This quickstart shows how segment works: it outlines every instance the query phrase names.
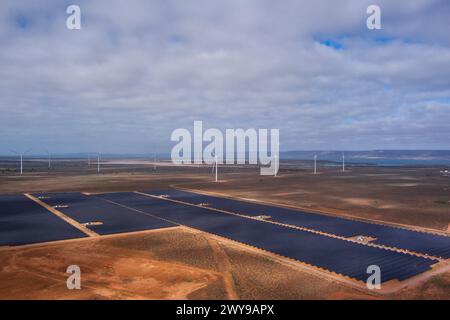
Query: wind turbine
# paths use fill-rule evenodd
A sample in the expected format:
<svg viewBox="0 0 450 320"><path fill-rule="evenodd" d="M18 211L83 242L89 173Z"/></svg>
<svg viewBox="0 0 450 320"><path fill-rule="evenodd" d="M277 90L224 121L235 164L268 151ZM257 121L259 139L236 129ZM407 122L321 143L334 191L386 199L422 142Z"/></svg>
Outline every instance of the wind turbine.
<svg viewBox="0 0 450 320"><path fill-rule="evenodd" d="M100 171L100 152L98 153L97 162L97 172L99 175Z"/></svg>
<svg viewBox="0 0 450 320"><path fill-rule="evenodd" d="M45 150L48 156L48 168L50 171L51 167L51 156L50 152L46 149Z"/></svg>
<svg viewBox="0 0 450 320"><path fill-rule="evenodd" d="M317 155L314 155L314 174L318 173L317 172Z"/></svg>
<svg viewBox="0 0 450 320"><path fill-rule="evenodd" d="M16 154L20 156L20 175L24 174L23 173L23 155L27 154L31 149L26 150L28 151L23 152L19 152L12 150L11 151Z"/></svg>
<svg viewBox="0 0 450 320"><path fill-rule="evenodd" d="M342 153L342 172L345 172L345 155L346 154Z"/></svg>
<svg viewBox="0 0 450 320"><path fill-rule="evenodd" d="M218 162L217 155L214 150L214 154L215 162L213 166L212 167L212 171L210 172L214 173L215 171L215 182L218 182Z"/></svg>

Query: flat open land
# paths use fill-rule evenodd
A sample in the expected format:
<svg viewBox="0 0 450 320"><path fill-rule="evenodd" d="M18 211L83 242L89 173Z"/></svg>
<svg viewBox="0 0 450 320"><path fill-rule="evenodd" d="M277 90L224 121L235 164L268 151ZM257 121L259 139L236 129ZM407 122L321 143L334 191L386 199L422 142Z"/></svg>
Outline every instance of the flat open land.
<svg viewBox="0 0 450 320"><path fill-rule="evenodd" d="M330 297L372 297L359 292L284 265L262 255L234 244L221 243L207 235L180 228L157 231L148 231L136 234L116 235L93 239L77 240L17 249L0 250L0 298L37 299L226 299L230 298L253 299L310 299ZM71 264L79 265L82 271L82 290L67 290L66 285L67 275L64 270Z"/></svg>
<svg viewBox="0 0 450 320"><path fill-rule="evenodd" d="M103 165L101 174L97 175L94 166L85 168L76 162L73 166L65 164L60 168L56 167L50 172L27 172L22 176L4 170L0 175L0 194L14 194L28 192L74 191L99 192L162 189L174 186L195 189L243 198L253 199L332 213L337 215L350 216L410 225L449 232L450 216L450 178L441 176L438 168L368 167L350 167L344 174L337 169L322 169L316 176L305 170L281 170L278 177L260 176L257 168L242 169L224 168L224 172L219 171L220 183L214 183L211 168L195 167L182 168L158 167L155 172L152 165Z"/></svg>
<svg viewBox="0 0 450 320"><path fill-rule="evenodd" d="M204 232L184 227L171 227L160 229L13 247L0 247L0 298L51 299L296 299L450 299L450 272L437 273L410 283L403 289L384 294L362 289L332 277L327 277L291 262L242 244L216 237ZM68 163L47 173L41 170L27 171L22 177L9 170L0 173L0 194L10 194L79 191L89 193L144 190L160 190L174 187L200 191L208 194L252 200L366 221L372 221L448 235L450 219L450 178L440 176L438 168L390 168L352 167L343 173L331 168L323 169L316 176L305 170L281 170L278 177L261 177L257 168L219 168L219 183L214 183L210 168L200 167L176 168L139 164L104 164L101 174L96 174L94 168L85 171L79 163ZM67 290L65 282L68 275L64 270L71 264L79 265L82 271L82 290Z"/></svg>

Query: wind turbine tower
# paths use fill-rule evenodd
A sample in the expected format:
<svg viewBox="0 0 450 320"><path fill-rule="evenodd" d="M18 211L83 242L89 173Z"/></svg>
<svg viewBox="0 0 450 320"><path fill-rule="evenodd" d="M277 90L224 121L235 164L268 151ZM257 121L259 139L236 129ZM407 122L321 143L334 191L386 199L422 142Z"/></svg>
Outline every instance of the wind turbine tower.
<svg viewBox="0 0 450 320"><path fill-rule="evenodd" d="M99 175L100 172L100 153L98 153L97 162L97 171Z"/></svg>
<svg viewBox="0 0 450 320"><path fill-rule="evenodd" d="M314 174L317 174L317 155L314 155Z"/></svg>
<svg viewBox="0 0 450 320"><path fill-rule="evenodd" d="M20 175L23 175L23 155L29 152L30 150L30 149L24 152L17 152L13 150L10 150L14 153L20 156Z"/></svg>
<svg viewBox="0 0 450 320"><path fill-rule="evenodd" d="M46 149L46 152L48 156L48 168L50 171L51 167L51 156L50 152Z"/></svg>
<svg viewBox="0 0 450 320"><path fill-rule="evenodd" d="M345 155L346 154L342 153L342 172L345 172Z"/></svg>

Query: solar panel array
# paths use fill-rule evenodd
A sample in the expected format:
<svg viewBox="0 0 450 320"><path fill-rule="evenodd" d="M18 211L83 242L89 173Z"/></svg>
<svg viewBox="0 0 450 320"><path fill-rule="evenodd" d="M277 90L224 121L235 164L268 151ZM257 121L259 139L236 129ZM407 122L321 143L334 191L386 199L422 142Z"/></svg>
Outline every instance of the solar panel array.
<svg viewBox="0 0 450 320"><path fill-rule="evenodd" d="M368 278L367 269L368 265L378 265L382 271L382 282L394 279L403 280L430 269L431 265L437 262L436 260L424 258L337 239L317 234L250 219L197 207L177 203L167 200L149 197L139 194L127 193L114 193L99 195L102 199L109 200L171 221L253 246L287 257L362 281Z"/></svg>
<svg viewBox="0 0 450 320"><path fill-rule="evenodd" d="M248 202L205 195L185 191L170 189L172 190L149 191L148 193L155 195L169 195L170 198L194 204L208 203L209 207L250 216L263 215L271 216L270 220L295 226L307 228L327 233L344 237L350 237L362 235L376 238L373 243L404 249L437 257L450 258L450 237L415 231L377 224L359 221L290 209Z"/></svg>
<svg viewBox="0 0 450 320"><path fill-rule="evenodd" d="M394 279L403 280L429 270L437 260L369 246L296 229L191 205L173 202L170 198L175 198L192 203L203 202L232 211L242 213L231 209L240 208L248 215L259 214L271 214L267 211L260 211L260 207L248 207L249 203L176 191L163 190L163 194L172 194L169 199L158 198L130 192L112 193L90 196L79 193L50 193L34 195L80 223L101 222L101 225L88 225L87 227L100 234L108 234L168 227L178 225L184 225L246 244L323 269L359 280L365 281L369 275L367 271L367 266L374 265L380 266L382 282ZM0 245L12 245L84 237L83 233L24 196L1 196L0 201ZM290 210L289 214L300 215L297 211ZM264 206L278 212L280 208Z"/></svg>

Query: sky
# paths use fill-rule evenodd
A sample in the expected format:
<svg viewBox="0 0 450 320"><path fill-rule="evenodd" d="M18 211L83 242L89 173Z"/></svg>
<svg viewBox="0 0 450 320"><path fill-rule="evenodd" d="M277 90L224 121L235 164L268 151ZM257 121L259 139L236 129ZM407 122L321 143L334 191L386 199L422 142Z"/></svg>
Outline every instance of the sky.
<svg viewBox="0 0 450 320"><path fill-rule="evenodd" d="M54 153L96 152L113 153L138 153L169 152L175 143L170 141L171 132L179 127L193 131L193 121L202 120L204 128L255 128L280 129L280 150L450 149L450 37L449 33L450 5L449 0L403 0L389 1L341 0L337 1L265 0L163 0L121 1L1 0L0 5L0 154L10 154L11 149L21 151L32 147L33 153L43 153L46 148ZM80 5L82 30L66 29L66 7L71 4ZM372 3L381 7L382 30L368 30L366 9Z"/></svg>

